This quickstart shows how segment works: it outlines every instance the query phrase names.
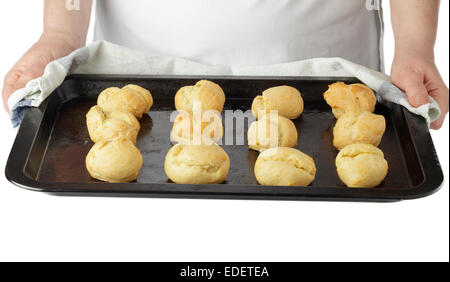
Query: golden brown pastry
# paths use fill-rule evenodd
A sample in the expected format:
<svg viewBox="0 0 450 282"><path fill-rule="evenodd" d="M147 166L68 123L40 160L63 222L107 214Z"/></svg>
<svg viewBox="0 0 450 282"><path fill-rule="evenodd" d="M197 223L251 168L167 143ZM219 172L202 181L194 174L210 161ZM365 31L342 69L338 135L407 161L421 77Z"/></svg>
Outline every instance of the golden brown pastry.
<svg viewBox="0 0 450 282"><path fill-rule="evenodd" d="M99 106L94 106L89 111L86 116L88 130L91 139L94 143L103 140L108 141L118 137L126 137L135 144L138 133L140 129L140 125L134 115L128 112L116 111L105 114Z"/></svg>
<svg viewBox="0 0 450 282"><path fill-rule="evenodd" d="M267 114L271 111L278 111L278 115L285 117L289 119L295 119L299 117L302 113L304 109L304 103L300 92L296 89L292 87L288 86L279 86L277 87L269 88L263 92L261 96L257 96L253 101L252 106L252 110L253 114L256 118L260 118L262 114L263 115Z"/></svg>
<svg viewBox="0 0 450 282"><path fill-rule="evenodd" d="M109 141L99 141L90 150L86 158L86 167L91 176L96 179L114 183L122 183L129 182L136 179L143 162L141 154L134 144L127 138L123 137L119 137Z"/></svg>
<svg viewBox="0 0 450 282"><path fill-rule="evenodd" d="M375 108L376 102L376 97L373 91L368 87L362 84L355 84L347 85L342 82L338 82L329 86L329 89L324 93L324 97L327 103L331 106L334 116L338 119L342 116L347 112L354 112L356 113L366 111L373 112Z"/></svg>
<svg viewBox="0 0 450 282"><path fill-rule="evenodd" d="M124 111L132 113L135 117L140 118L143 114L148 112L153 104L153 97L149 91L139 86L135 85L128 85L120 89L116 87L107 88L101 92L98 98L97 103L106 113L117 111Z"/></svg>
<svg viewBox="0 0 450 282"><path fill-rule="evenodd" d="M207 80L202 80L197 82L194 86L186 86L179 89L175 96L175 106L177 110L183 110L193 114L194 108L199 110L197 111L215 110L219 112L222 112L225 101L225 94L221 87L217 84Z"/></svg>
<svg viewBox="0 0 450 282"><path fill-rule="evenodd" d="M197 146L193 145L189 145L177 144L170 149L165 158L165 172L169 179L178 184L218 184L224 182L229 171L230 165L230 161L226 152L219 145L201 145Z"/></svg>
<svg viewBox="0 0 450 282"><path fill-rule="evenodd" d="M206 111L201 117L195 118L187 112L183 111L176 116L171 133L171 141L174 143L181 143L187 145L211 145L218 142L223 136L224 131L220 114L215 111Z"/></svg>
<svg viewBox="0 0 450 282"><path fill-rule="evenodd" d="M297 129L292 121L282 116L270 115L264 115L258 120L251 123L247 133L249 148L261 152L270 148L277 147L293 147L297 145L298 135Z"/></svg>
<svg viewBox="0 0 450 282"><path fill-rule="evenodd" d="M255 175L259 184L270 186L307 186L314 180L316 172L316 167L313 159L309 156L296 149L292 148L278 147L280 148L271 148L261 153L257 159L254 169Z"/></svg>
<svg viewBox="0 0 450 282"><path fill-rule="evenodd" d="M383 152L375 146L368 144L353 144L347 146L340 151L336 159L337 172L341 180L349 187L370 188L378 186L383 181L387 174L388 170L388 164L384 157Z"/></svg>
<svg viewBox="0 0 450 282"><path fill-rule="evenodd" d="M334 136L333 145L339 150L348 145L358 143L371 144L375 146L379 145L386 128L386 124L384 116L375 114L368 112L356 113L352 112L348 112L338 119L333 131Z"/></svg>

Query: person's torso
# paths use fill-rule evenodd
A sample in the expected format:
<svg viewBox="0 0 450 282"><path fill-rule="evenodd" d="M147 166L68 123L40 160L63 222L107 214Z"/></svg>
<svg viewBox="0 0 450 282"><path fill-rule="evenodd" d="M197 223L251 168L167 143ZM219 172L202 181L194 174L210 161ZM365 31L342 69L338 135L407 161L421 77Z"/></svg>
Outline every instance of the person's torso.
<svg viewBox="0 0 450 282"><path fill-rule="evenodd" d="M139 50L189 59L210 65L247 66L262 65L287 62L318 57L342 57L363 65L376 69L382 68L380 47L381 27L379 12L367 8L367 0L181 0L97 0L95 38L105 40Z"/></svg>

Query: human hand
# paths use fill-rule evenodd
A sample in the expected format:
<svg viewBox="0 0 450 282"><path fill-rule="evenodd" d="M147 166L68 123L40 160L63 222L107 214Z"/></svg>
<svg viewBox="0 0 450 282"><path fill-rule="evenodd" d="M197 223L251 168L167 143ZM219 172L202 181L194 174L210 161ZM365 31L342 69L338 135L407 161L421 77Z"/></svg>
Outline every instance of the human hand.
<svg viewBox="0 0 450 282"><path fill-rule="evenodd" d="M394 84L406 92L409 101L412 106L418 107L429 102L429 96L433 97L439 105L441 110L441 115L436 121L431 124L431 129L440 129L442 126L449 109L449 89L445 84L434 62L434 56L432 52L423 52L412 47L400 48L396 50L391 72L391 79Z"/></svg>
<svg viewBox="0 0 450 282"><path fill-rule="evenodd" d="M52 61L67 55L80 46L75 45L71 37L60 33L44 33L40 38L22 57L7 74L4 79L4 83L2 93L4 109L8 112L10 111L7 104L8 99L15 91L24 87L31 80L41 76L42 75L47 64Z"/></svg>

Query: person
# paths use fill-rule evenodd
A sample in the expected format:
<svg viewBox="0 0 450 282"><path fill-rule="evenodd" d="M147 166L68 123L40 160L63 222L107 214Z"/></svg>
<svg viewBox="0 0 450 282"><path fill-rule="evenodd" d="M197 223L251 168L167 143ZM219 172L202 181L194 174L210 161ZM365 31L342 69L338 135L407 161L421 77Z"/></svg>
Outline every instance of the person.
<svg viewBox="0 0 450 282"><path fill-rule="evenodd" d="M377 70L384 71L382 41L383 25L381 12L377 7L378 0L225 0L127 0L96 0L95 39L102 39L139 50L188 59L211 65L250 66L280 63L318 57L341 57ZM443 113L430 127L434 129L440 129L448 112L449 91L436 67L434 53L440 0L391 0L390 4L395 42L395 54L391 72L392 82L406 92L412 106L417 107L428 102L430 96L436 99ZM60 58L85 45L90 19L92 0L46 0L44 6L44 30L39 39L13 67L5 77L2 94L6 111L8 97L16 90L24 87L27 82L42 75L46 65L53 60Z"/></svg>

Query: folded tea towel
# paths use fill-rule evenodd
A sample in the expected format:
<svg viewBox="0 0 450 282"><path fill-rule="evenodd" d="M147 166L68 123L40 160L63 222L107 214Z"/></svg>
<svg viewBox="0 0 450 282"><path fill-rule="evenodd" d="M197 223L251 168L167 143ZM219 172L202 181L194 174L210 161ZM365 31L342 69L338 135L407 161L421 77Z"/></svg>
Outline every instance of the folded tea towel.
<svg viewBox="0 0 450 282"><path fill-rule="evenodd" d="M356 64L341 58L319 58L273 65L249 67L238 67L210 66L179 58L144 53L103 41L97 41L75 51L69 55L49 63L46 67L43 75L27 83L26 87L17 91L9 97L8 104L12 112L12 122L15 127L19 125L23 117L24 110L29 107L38 107L64 80L70 74L113 74L136 75L190 75L207 76L211 75L262 76L315 76L338 77L355 77L376 91L379 102L389 101L403 106L413 113L424 117L428 125L439 117L440 109L435 99L430 99L430 103L417 108L412 107L409 103L406 94L392 84L389 76Z"/></svg>

